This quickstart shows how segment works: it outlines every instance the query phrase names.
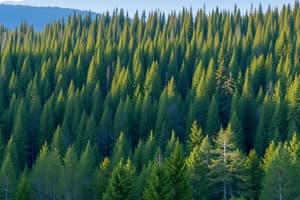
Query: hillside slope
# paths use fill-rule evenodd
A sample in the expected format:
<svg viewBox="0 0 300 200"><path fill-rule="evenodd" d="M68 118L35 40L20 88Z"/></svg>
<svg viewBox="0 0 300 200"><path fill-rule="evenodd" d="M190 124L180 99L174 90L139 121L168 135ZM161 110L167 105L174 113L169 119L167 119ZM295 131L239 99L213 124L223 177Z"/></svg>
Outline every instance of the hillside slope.
<svg viewBox="0 0 300 200"><path fill-rule="evenodd" d="M20 25L21 22L24 21L29 24L34 26L37 31L43 30L45 23L50 23L62 18L66 19L75 12L80 14L85 15L89 13L88 11L84 11L72 9L53 7L34 7L28 6L14 5L0 4L0 24L8 28L13 29ZM97 13L91 13L93 17Z"/></svg>

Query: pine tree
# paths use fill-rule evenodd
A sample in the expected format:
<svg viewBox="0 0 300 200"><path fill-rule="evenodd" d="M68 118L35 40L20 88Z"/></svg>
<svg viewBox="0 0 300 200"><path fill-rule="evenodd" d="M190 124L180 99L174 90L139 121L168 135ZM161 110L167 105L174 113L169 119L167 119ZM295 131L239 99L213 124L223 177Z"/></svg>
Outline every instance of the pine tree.
<svg viewBox="0 0 300 200"><path fill-rule="evenodd" d="M38 142L38 146L41 147L45 142L50 143L51 143L52 135L54 133L56 126L55 128L54 120L53 101L53 96L47 100L44 105L43 108L42 114L40 120L40 125Z"/></svg>
<svg viewBox="0 0 300 200"><path fill-rule="evenodd" d="M204 155L200 146L201 145L196 145L191 152L189 156L186 161L190 171L190 181L193 188L193 199L208 199L209 188L208 187L208 169L205 162Z"/></svg>
<svg viewBox="0 0 300 200"><path fill-rule="evenodd" d="M122 101L124 100L120 100L120 101L117 108L115 115L114 121L114 125L113 127L115 135L120 134L118 133L122 132L126 135L128 135L129 128L128 113L127 114L128 107L126 107L124 102Z"/></svg>
<svg viewBox="0 0 300 200"><path fill-rule="evenodd" d="M99 126L99 128L101 132L99 138L99 145L102 151L103 156L104 155L107 155L108 153L111 149L113 145L113 142L115 138L113 134L112 125L112 114L109 108L110 107L105 107L104 111L103 112Z"/></svg>
<svg viewBox="0 0 300 200"><path fill-rule="evenodd" d="M16 175L20 174L21 173L21 169L20 168L18 156L16 146L16 144L14 140L14 136L12 135L8 142L8 143L6 147L4 155L4 159L2 160L4 160L6 155L9 154L10 154L10 158L14 167L14 168Z"/></svg>
<svg viewBox="0 0 300 200"><path fill-rule="evenodd" d="M12 132L12 135L14 135L14 140L16 144L16 148L18 156L19 161L20 169L23 169L27 164L28 158L30 158L29 151L29 139L27 126L25 105L24 100L21 100L21 101L18 107Z"/></svg>
<svg viewBox="0 0 300 200"><path fill-rule="evenodd" d="M261 111L260 119L258 127L257 136L260 138L256 138L256 143L255 147L256 147L259 154L260 155L262 155L266 147L269 142L273 137L271 136L272 128L270 121L274 113L274 105L268 95L266 95L266 96L264 99Z"/></svg>
<svg viewBox="0 0 300 200"><path fill-rule="evenodd" d="M156 141L154 137L153 131L151 130L147 140L146 140L144 148L144 162L145 160L144 164L147 164L147 162L152 161L154 158L155 154L157 151Z"/></svg>
<svg viewBox="0 0 300 200"><path fill-rule="evenodd" d="M66 147L62 128L61 128L59 124L55 131L53 135L53 137L51 145L51 149L55 149L60 153L58 154L63 155L65 153L66 149Z"/></svg>
<svg viewBox="0 0 300 200"><path fill-rule="evenodd" d="M230 119L230 121L228 125L228 129L233 133L233 138L235 146L242 151L246 150L245 149L245 139L243 134L242 125L238 118L237 113L234 111Z"/></svg>
<svg viewBox="0 0 300 200"><path fill-rule="evenodd" d="M27 171L25 170L22 174L20 179L18 185L15 197L15 199L20 200L31 200L32 198L31 184L30 183L28 179Z"/></svg>
<svg viewBox="0 0 300 200"><path fill-rule="evenodd" d="M214 95L208 109L206 124L206 131L205 131L209 136L213 136L216 135L220 127L220 122L219 113L218 109L216 96Z"/></svg>
<svg viewBox="0 0 300 200"><path fill-rule="evenodd" d="M158 64L157 62L153 62L150 67L149 70L147 70L145 78L144 86L144 90L147 91L149 91L150 95L153 99L158 99L161 89L162 85L161 81L161 77L159 71Z"/></svg>
<svg viewBox="0 0 300 200"><path fill-rule="evenodd" d="M209 165L210 171L209 175L213 194L218 196L214 197L221 197L222 194L224 200L228 199L230 195L231 196L240 195L244 193L243 188L246 180L243 165L243 155L238 151L233 142L233 138L232 134L229 129L225 130L221 129L218 134L218 136L215 141L215 148L212 155L211 164Z"/></svg>
<svg viewBox="0 0 300 200"><path fill-rule="evenodd" d="M276 127L278 127L280 141L284 141L285 140L287 136L286 134L288 130L288 116L287 118L288 112L288 106L286 102L286 101L283 100L283 98L278 98L280 99L276 100L276 106L273 117L272 118L272 124L273 128ZM280 91L276 92L279 93L279 92Z"/></svg>
<svg viewBox="0 0 300 200"><path fill-rule="evenodd" d="M242 125L244 134L246 151L250 151L250 149L252 149L254 143L254 139L257 121L256 116L256 108L254 100L252 94L252 89L249 78L249 71L246 71L244 84L243 87L243 92L241 97L239 101L240 112L241 120L240 118Z"/></svg>
<svg viewBox="0 0 300 200"><path fill-rule="evenodd" d="M16 190L17 179L16 174L13 163L12 162L10 152L7 152L3 162L2 163L0 171L0 191L1 199L7 200L12 199L14 199L15 190Z"/></svg>
<svg viewBox="0 0 300 200"><path fill-rule="evenodd" d="M139 128L139 137L143 139L149 134L149 130L153 129L154 127L153 121L154 123L153 115L155 110L153 110L153 108L149 94L150 93L146 93L143 99L142 105L141 108L141 114Z"/></svg>
<svg viewBox="0 0 300 200"><path fill-rule="evenodd" d="M96 173L94 181L94 194L97 199L102 199L102 197L106 190L107 184L108 186L109 179L111 175L111 170L112 166L111 165L108 157L105 157L96 171Z"/></svg>
<svg viewBox="0 0 300 200"><path fill-rule="evenodd" d="M189 135L189 140L187 142L188 150L191 151L192 151L195 146L200 145L201 145L202 139L203 139L202 130L200 127L198 127L197 121L194 121L192 125L190 134Z"/></svg>
<svg viewBox="0 0 300 200"><path fill-rule="evenodd" d="M290 109L289 110L288 117L290 125L295 119L295 124L297 129L299 128L297 124L298 124L300 114L299 111L300 104L299 100L300 90L300 83L299 85L300 80L300 76L297 76L290 87L290 88L287 93L287 96L289 100Z"/></svg>
<svg viewBox="0 0 300 200"><path fill-rule="evenodd" d="M79 195L75 198L81 199L92 198L92 190L91 186L92 182L92 178L94 175L95 159L94 155L95 156L94 150L91 146L89 141L86 145L85 150L81 153L78 165L78 180L76 181L80 181L79 190Z"/></svg>
<svg viewBox="0 0 300 200"><path fill-rule="evenodd" d="M269 162L264 164L266 165L265 172L266 174L264 178L263 183L260 199L268 199L272 198L283 199L297 199L299 196L299 188L296 182L295 177L293 173L294 170L291 161L291 156L290 156L287 148L287 144L282 144L280 143L277 147L270 160L267 161ZM267 155L264 156L267 157Z"/></svg>
<svg viewBox="0 0 300 200"><path fill-rule="evenodd" d="M143 200L143 193L145 186L146 188L148 174L150 174L150 165L144 165L142 169L141 168L140 173L136 173L138 174L135 181L134 180L135 185L134 190L134 195L137 200Z"/></svg>
<svg viewBox="0 0 300 200"><path fill-rule="evenodd" d="M261 188L261 182L263 175L263 171L262 166L260 160L257 155L255 150L251 150L245 161L245 165L247 173L248 175L249 173L249 178L248 182L250 183L249 186L248 191L250 195L249 198L252 199L257 200L259 196Z"/></svg>
<svg viewBox="0 0 300 200"><path fill-rule="evenodd" d="M32 186L33 192L34 190L33 196L40 199L54 199L58 198L59 192L59 179L61 172L61 163L60 158L56 149L49 151L48 145L46 143L42 148L39 154L35 164L33 167L31 175L31 180ZM47 174L47 176L44 175Z"/></svg>
<svg viewBox="0 0 300 200"><path fill-rule="evenodd" d="M133 157L133 162L136 167L136 172L139 173L140 173L144 164L144 151L143 153L144 149L144 145L140 139L139 141L136 148L135 149Z"/></svg>
<svg viewBox="0 0 300 200"><path fill-rule="evenodd" d="M130 160L129 160L125 163L124 164L122 160L116 166L113 171L107 187L106 191L103 196L103 200L131 200L135 199L133 192L134 190L135 173L135 169Z"/></svg>
<svg viewBox="0 0 300 200"><path fill-rule="evenodd" d="M121 132L118 139L115 144L113 149L112 152L111 160L112 166L114 166L120 162L120 160L123 160L128 158L130 153L130 148L127 139L123 133L124 132Z"/></svg>
<svg viewBox="0 0 300 200"><path fill-rule="evenodd" d="M163 165L161 160L157 160L152 164L150 173L148 177L146 185L144 189L143 195L143 199L146 200L163 200L172 199L174 191L175 190L172 190L170 182L168 180L167 173L165 165Z"/></svg>
<svg viewBox="0 0 300 200"><path fill-rule="evenodd" d="M39 127L40 117L42 110L42 106L40 100L38 88L37 77L36 74L31 82L32 83L31 88L29 83L28 89L30 88L30 92L25 92L30 95L29 96L30 100L29 101L30 106L29 107L29 112L30 120L28 121L29 125L28 124L29 140L29 151L30 157L29 161L29 166L32 166L34 161L36 158L39 149L38 142L38 133Z"/></svg>
<svg viewBox="0 0 300 200"><path fill-rule="evenodd" d="M74 151L74 147L72 146L70 147L69 147L65 155L64 154L63 165L61 175L59 181L61 194L61 198L71 200L77 198L79 194L78 191L80 190L80 186L79 182L82 181L79 179L78 172L78 161L76 155Z"/></svg>
<svg viewBox="0 0 300 200"><path fill-rule="evenodd" d="M177 200L191 199L192 197L192 192L191 187L189 183L189 174L188 169L183 156L183 153L181 145L177 139L173 150L168 158L166 162L168 180L169 180L171 187L174 190L173 195L171 199Z"/></svg>

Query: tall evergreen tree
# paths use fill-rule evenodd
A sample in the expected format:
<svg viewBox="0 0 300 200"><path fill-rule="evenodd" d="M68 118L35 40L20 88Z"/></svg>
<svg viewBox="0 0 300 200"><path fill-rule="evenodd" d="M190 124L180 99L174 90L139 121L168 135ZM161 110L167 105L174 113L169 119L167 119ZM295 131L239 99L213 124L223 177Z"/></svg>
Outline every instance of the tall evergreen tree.
<svg viewBox="0 0 300 200"><path fill-rule="evenodd" d="M172 199L174 191L172 189L167 177L167 173L165 165L163 165L161 160L157 160L156 162L155 160L151 168L151 171L147 180L147 183L144 190L143 195L143 199L146 200L161 200Z"/></svg>
<svg viewBox="0 0 300 200"><path fill-rule="evenodd" d="M134 190L135 173L135 169L130 160L129 160L125 163L121 160L114 169L111 176L110 180L105 193L104 192L103 199L106 200L131 200L135 199L133 192Z"/></svg>
<svg viewBox="0 0 300 200"><path fill-rule="evenodd" d="M219 113L218 109L216 96L214 95L208 109L206 125L205 133L211 136L212 136L216 135L220 127L220 122Z"/></svg>
<svg viewBox="0 0 300 200"><path fill-rule="evenodd" d="M295 177L292 172L294 171L293 166L291 162L291 157L289 153L287 147L287 143L283 144L279 144L270 160L267 161L270 163L266 163L265 173L266 173L265 177L263 181L263 185L261 194L260 199L278 198L279 199L297 199L299 196L299 189L297 184L295 184Z"/></svg>
<svg viewBox="0 0 300 200"><path fill-rule="evenodd" d="M209 187L208 189L209 184L208 175L208 169L205 162L204 155L200 146L201 145L196 145L198 146L195 146L187 159L187 164L190 170L190 179L189 177L193 190L193 199L208 199Z"/></svg>
<svg viewBox="0 0 300 200"><path fill-rule="evenodd" d="M94 182L94 196L98 199L102 199L102 197L106 190L107 184L108 186L109 179L111 175L111 168L112 168L108 157L105 157L101 163L99 167L96 171Z"/></svg>
<svg viewBox="0 0 300 200"><path fill-rule="evenodd" d="M121 132L117 141L116 142L112 151L111 162L113 166L114 166L122 160L127 159L129 157L130 153L130 147L126 137L125 136L123 132Z"/></svg>
<svg viewBox="0 0 300 200"><path fill-rule="evenodd" d="M194 147L199 145L200 147L203 138L202 131L203 130L199 127L198 126L197 121L194 121L192 125L190 134L189 135L189 140L187 142L189 152L190 151L192 151Z"/></svg>
<svg viewBox="0 0 300 200"><path fill-rule="evenodd" d="M80 190L80 180L78 174L78 161L76 155L74 151L74 147L72 146L70 147L69 147L63 159L63 165L60 178L59 180L60 188L60 197L64 199L69 200L76 199L79 195L78 191Z"/></svg>
<svg viewBox="0 0 300 200"><path fill-rule="evenodd" d="M31 184L28 179L28 172L25 170L22 174L18 184L17 190L15 195L15 199L22 200L28 200L33 199L32 195L32 191Z"/></svg>
<svg viewBox="0 0 300 200"><path fill-rule="evenodd" d="M7 200L12 199L14 199L14 195L16 191L17 178L13 163L12 162L10 152L8 152L5 157L4 161L2 163L0 171L0 186L1 184L0 191L1 199Z"/></svg>
<svg viewBox="0 0 300 200"><path fill-rule="evenodd" d="M75 198L81 199L92 198L92 189L91 187L92 183L92 179L94 175L95 171L94 172L95 166L95 155L94 150L90 144L90 142L88 142L86 146L84 151L81 153L78 165L78 181L80 181L79 190L79 195Z"/></svg>
<svg viewBox="0 0 300 200"><path fill-rule="evenodd" d="M181 145L177 139L173 150L166 162L168 179L174 191L174 192L171 199L175 199L173 200L180 199L191 199L192 197L192 192L191 187L189 183L189 172L183 156L183 153Z"/></svg>
<svg viewBox="0 0 300 200"><path fill-rule="evenodd" d="M57 199L59 194L59 179L61 172L61 163L60 158L56 149L54 149L50 151L47 144L45 144L42 148L39 154L35 164L32 169L31 178L32 188L34 192L33 195L35 199ZM47 174L47 176L44 175Z"/></svg>
<svg viewBox="0 0 300 200"><path fill-rule="evenodd" d="M250 184L249 185L250 187L248 188L249 196L250 199L256 199L256 200L260 197L259 196L261 188L261 182L263 175L263 171L261 163L257 155L255 150L251 150L245 161L245 165L247 174L249 174L249 180L248 180Z"/></svg>
<svg viewBox="0 0 300 200"><path fill-rule="evenodd" d="M210 181L212 189L212 193L214 197L221 197L222 194L224 200L229 199L230 196L241 196L245 191L244 189L246 180L245 173L243 165L243 156L238 149L234 146L232 134L228 129L225 130L221 129L218 134L218 136L215 142L215 149L214 149L210 166L209 165L210 171L209 175L210 177Z"/></svg>

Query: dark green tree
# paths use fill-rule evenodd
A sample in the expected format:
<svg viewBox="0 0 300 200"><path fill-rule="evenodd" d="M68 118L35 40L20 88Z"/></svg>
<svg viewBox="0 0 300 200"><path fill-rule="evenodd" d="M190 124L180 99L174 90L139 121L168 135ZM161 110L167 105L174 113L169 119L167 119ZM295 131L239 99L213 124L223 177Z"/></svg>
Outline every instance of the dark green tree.
<svg viewBox="0 0 300 200"><path fill-rule="evenodd" d="M18 184L17 190L15 195L15 199L20 200L31 200L33 198L32 195L32 190L30 181L28 179L28 172L25 170L22 174Z"/></svg>
<svg viewBox="0 0 300 200"><path fill-rule="evenodd" d="M199 127L198 126L197 121L194 121L192 125L190 135L189 133L189 138L187 142L188 150L191 151L192 151L194 147L199 145L200 146L202 142L203 137L202 133L202 129Z"/></svg>
<svg viewBox="0 0 300 200"><path fill-rule="evenodd" d="M261 181L264 174L263 171L261 162L258 156L257 155L255 150L251 150L245 161L245 165L247 174L249 175L249 179L248 182L250 183L249 186L248 191L250 195L249 198L258 200L261 189Z"/></svg>
<svg viewBox="0 0 300 200"><path fill-rule="evenodd" d="M163 200L172 199L174 191L175 190L172 190L170 182L168 181L167 172L165 165L163 165L162 160L159 160L160 158L152 164L150 173L149 174L145 188L144 187L143 198L145 200Z"/></svg>
<svg viewBox="0 0 300 200"><path fill-rule="evenodd" d="M107 187L106 191L103 196L103 200L131 200L135 199L134 194L134 182L136 178L135 171L135 169L130 160L129 160L125 163L124 164L122 160L116 166L113 171Z"/></svg>
<svg viewBox="0 0 300 200"><path fill-rule="evenodd" d="M16 174L13 163L11 159L11 157L10 152L8 152L5 157L2 163L0 171L0 183L1 187L0 191L1 199L9 200L10 199L14 199L14 195L16 191L17 179Z"/></svg>
<svg viewBox="0 0 300 200"><path fill-rule="evenodd" d="M205 132L210 136L215 136L220 128L220 122L219 113L218 109L216 96L214 95L212 98L211 102L209 106L207 115L206 126Z"/></svg>
<svg viewBox="0 0 300 200"><path fill-rule="evenodd" d="M223 197L224 200L229 199L230 196L241 196L245 192L244 188L247 179L243 165L244 160L243 156L239 150L235 146L233 140L232 132L228 129L225 130L221 129L218 134L218 136L215 141L215 148L212 155L211 163L209 166L210 170L209 174L212 191L214 198L218 197L219 198Z"/></svg>
<svg viewBox="0 0 300 200"><path fill-rule="evenodd" d="M167 159L166 163L168 180L171 187L174 191L171 199L182 199L191 199L192 197L192 191L191 187L189 183L189 173L187 165L184 158L182 149L181 145L177 139L173 150L170 155Z"/></svg>

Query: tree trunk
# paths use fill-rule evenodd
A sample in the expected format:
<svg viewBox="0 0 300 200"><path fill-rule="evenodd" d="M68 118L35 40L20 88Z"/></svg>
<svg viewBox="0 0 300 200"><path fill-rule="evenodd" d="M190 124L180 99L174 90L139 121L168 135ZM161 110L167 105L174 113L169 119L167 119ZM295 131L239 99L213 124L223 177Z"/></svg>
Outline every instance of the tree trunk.
<svg viewBox="0 0 300 200"><path fill-rule="evenodd" d="M224 179L223 185L224 195L223 199L226 200L227 200L227 185L225 180Z"/></svg>

